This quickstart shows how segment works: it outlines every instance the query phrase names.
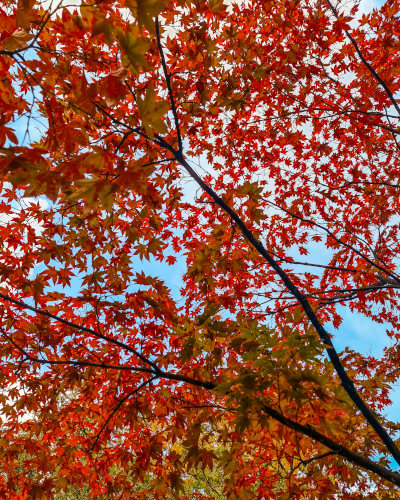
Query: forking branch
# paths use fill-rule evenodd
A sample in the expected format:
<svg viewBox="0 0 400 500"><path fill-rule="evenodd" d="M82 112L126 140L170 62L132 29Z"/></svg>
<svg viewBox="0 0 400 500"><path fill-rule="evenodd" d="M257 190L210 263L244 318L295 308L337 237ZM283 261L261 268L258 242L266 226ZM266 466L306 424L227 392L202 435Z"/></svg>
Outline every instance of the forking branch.
<svg viewBox="0 0 400 500"><path fill-rule="evenodd" d="M305 313L317 332L320 338L327 347L327 354L339 377L342 385L356 406L365 418L382 440L398 464L400 465L400 451L393 440L366 404L358 393L353 382L348 375L341 362L338 354L333 344L329 334L320 321L309 302L260 241L255 236L233 209L223 201L221 197L208 185L203 180L189 164L185 159L182 151L177 151L163 140L160 144L170 151L189 174L197 183L210 197L235 223L249 243L267 262L280 278L287 289L297 300L302 307ZM159 47L161 60L165 61L161 44L159 42ZM170 99L171 103L175 102L169 85ZM165 74L168 74L168 70L164 62L163 65ZM383 269L382 270L392 276L392 274Z"/></svg>

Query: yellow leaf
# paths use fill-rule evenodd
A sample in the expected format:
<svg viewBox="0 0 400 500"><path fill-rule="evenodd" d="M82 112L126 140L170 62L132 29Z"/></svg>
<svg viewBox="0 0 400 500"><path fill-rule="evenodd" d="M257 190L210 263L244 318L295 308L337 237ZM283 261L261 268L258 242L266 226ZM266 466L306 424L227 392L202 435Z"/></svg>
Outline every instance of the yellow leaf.
<svg viewBox="0 0 400 500"><path fill-rule="evenodd" d="M288 53L287 55L288 55L289 60L293 63L295 63L297 59L297 55L295 51L291 49Z"/></svg>
<svg viewBox="0 0 400 500"><path fill-rule="evenodd" d="M250 490L250 488L247 488L239 492L239 499L242 500L250 500L256 496L255 493Z"/></svg>
<svg viewBox="0 0 400 500"><path fill-rule="evenodd" d="M150 44L150 40L145 37L138 37L138 30L134 26L131 30L125 33L119 30L118 37L119 45L123 53L121 58L123 66L128 69L136 76L138 76L140 70L149 71L153 69L144 56L145 53L149 50Z"/></svg>
<svg viewBox="0 0 400 500"><path fill-rule="evenodd" d="M29 30L30 25L29 20L29 10L27 9L22 8L18 8L16 16L16 24L18 28L22 28L24 30Z"/></svg>
<svg viewBox="0 0 400 500"><path fill-rule="evenodd" d="M66 478L62 476L60 476L56 478L55 483L57 487L61 490L67 491L66 490L68 485L68 482Z"/></svg>
<svg viewBox="0 0 400 500"><path fill-rule="evenodd" d="M68 197L69 200L85 199L85 212L98 205L98 199L106 210L111 210L114 202L114 193L119 189L117 185L107 180L99 179L96 177L89 179L82 179L75 181L76 185L81 187L70 195Z"/></svg>
<svg viewBox="0 0 400 500"><path fill-rule="evenodd" d="M163 477L159 478L156 478L153 482L153 486L155 493L161 494L165 494L166 490L166 479Z"/></svg>
<svg viewBox="0 0 400 500"><path fill-rule="evenodd" d="M17 29L19 30L14 31L12 35L4 40L2 46L2 50L13 51L17 49L22 48L27 46L27 42L33 38L33 35L28 33L21 29Z"/></svg>
<svg viewBox="0 0 400 500"><path fill-rule="evenodd" d="M293 316L294 324L298 324L303 318L305 316L305 312L303 310L301 306L297 306L295 310L293 312Z"/></svg>
<svg viewBox="0 0 400 500"><path fill-rule="evenodd" d="M155 24L153 18L157 17L165 8L164 2L160 0L128 0L127 5L138 22L140 30L144 26L151 33L155 34Z"/></svg>
<svg viewBox="0 0 400 500"><path fill-rule="evenodd" d="M93 27L92 33L92 37L99 36L97 35L103 34L106 42L110 47L112 45L115 39L116 31L116 30L105 18L96 22Z"/></svg>
<svg viewBox="0 0 400 500"><path fill-rule="evenodd" d="M145 129L150 139L153 139L154 135L154 131L161 133L166 133L169 131L161 118L168 110L168 101L156 101L156 96L153 83L151 82L147 89L143 101L139 95L138 96L137 102L139 114Z"/></svg>
<svg viewBox="0 0 400 500"><path fill-rule="evenodd" d="M83 165L92 167L94 171L94 172L98 172L102 171L105 165L105 161L103 152L99 149L98 151L92 152L88 154L87 155L82 162Z"/></svg>
<svg viewBox="0 0 400 500"><path fill-rule="evenodd" d="M210 0L209 3L209 7L212 12L217 12L222 9L223 4L223 0Z"/></svg>

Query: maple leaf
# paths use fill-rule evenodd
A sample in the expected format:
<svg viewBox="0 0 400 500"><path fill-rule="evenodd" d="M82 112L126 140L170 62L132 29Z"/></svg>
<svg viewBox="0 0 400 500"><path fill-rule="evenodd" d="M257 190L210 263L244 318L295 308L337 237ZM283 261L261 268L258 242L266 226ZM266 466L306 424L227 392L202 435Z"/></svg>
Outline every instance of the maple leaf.
<svg viewBox="0 0 400 500"><path fill-rule="evenodd" d="M153 83L152 81L147 88L144 100L138 95L137 102L139 114L146 132L152 140L154 136L154 132L165 133L169 132L161 117L165 115L169 107L168 101L162 100L157 101Z"/></svg>
<svg viewBox="0 0 400 500"><path fill-rule="evenodd" d="M125 84L124 86L124 81L128 74L127 68L118 68L105 77L101 85L99 90L105 97L104 101L107 107L111 107L117 104L125 98L127 90Z"/></svg>
<svg viewBox="0 0 400 500"><path fill-rule="evenodd" d="M147 166L144 160L130 161L126 169L121 173L116 181L117 185L124 188L133 189L139 193L144 193L147 189L147 178L151 175L154 170L154 166L151 165Z"/></svg>
<svg viewBox="0 0 400 500"><path fill-rule="evenodd" d="M86 140L86 136L85 132L82 127L82 123L78 120L75 120L68 123L63 124L63 128L59 130L58 140L63 143L66 153L69 154L73 153L79 145L85 144Z"/></svg>
<svg viewBox="0 0 400 500"><path fill-rule="evenodd" d="M169 265L171 265L175 264L177 260L175 256L172 256L170 255L166 257L166 259Z"/></svg>
<svg viewBox="0 0 400 500"><path fill-rule="evenodd" d="M46 498L46 492L44 488L40 485L35 485L30 489L28 497L29 500L40 500Z"/></svg>
<svg viewBox="0 0 400 500"><path fill-rule="evenodd" d="M11 36L7 37L3 42L1 46L3 50L6 50L11 52L17 49L23 48L27 46L29 41L33 39L34 35L31 34L22 29L17 29L19 30L14 31Z"/></svg>
<svg viewBox="0 0 400 500"><path fill-rule="evenodd" d="M17 11L16 18L16 24L17 28L20 28L27 32L28 32L30 27L29 10L29 6L27 5L23 5L25 6L20 6Z"/></svg>
<svg viewBox="0 0 400 500"><path fill-rule="evenodd" d="M400 481L391 464L400 461L399 440L395 440L400 424L389 420L390 396L400 375L399 266L399 74L398 41L400 0L392 0L358 18L356 1L346 5L346 14L329 0L316 6L280 0L234 2L228 9L221 0L198 2L139 0L97 2L46 12L40 2L21 0L0 10L0 318L0 498L48 498L77 496L127 499L180 496L245 500L270 497L323 499L365 491L380 498L398 498ZM389 330L386 348L373 355L359 353L353 345L337 353L335 336L325 326L332 324L350 344L358 340L347 326L345 308L366 318Z"/></svg>
<svg viewBox="0 0 400 500"><path fill-rule="evenodd" d="M164 9L165 5L164 1L160 0L127 0L126 4L136 18L138 22L140 30L144 26L148 31L150 33L155 34L155 26L153 18L157 17Z"/></svg>
<svg viewBox="0 0 400 500"><path fill-rule="evenodd" d="M140 70L145 71L151 71L153 68L148 62L144 55L149 49L150 45L150 40L144 36L140 36L136 27L131 27L130 30L125 33L121 31L118 31L118 37L119 45L123 52L121 59L123 66L131 71L134 75L138 75Z"/></svg>
<svg viewBox="0 0 400 500"><path fill-rule="evenodd" d="M82 186L67 197L71 200L85 199L85 211L89 210L100 202L106 210L111 210L114 202L114 194L118 187L113 183L105 179L100 179L95 176L89 179L79 179L75 181L76 186Z"/></svg>
<svg viewBox="0 0 400 500"><path fill-rule="evenodd" d="M102 34L107 44L111 47L115 39L117 31L111 23L104 18L96 22L93 27L92 32L92 37L98 36L98 35Z"/></svg>
<svg viewBox="0 0 400 500"><path fill-rule="evenodd" d="M171 486L177 496L179 493L183 493L185 492L184 483L181 476L177 473L173 473L170 477Z"/></svg>
<svg viewBox="0 0 400 500"><path fill-rule="evenodd" d="M2 125L0 125L0 146L4 145L7 139L13 143L18 145L18 140L14 132L14 130L9 127Z"/></svg>

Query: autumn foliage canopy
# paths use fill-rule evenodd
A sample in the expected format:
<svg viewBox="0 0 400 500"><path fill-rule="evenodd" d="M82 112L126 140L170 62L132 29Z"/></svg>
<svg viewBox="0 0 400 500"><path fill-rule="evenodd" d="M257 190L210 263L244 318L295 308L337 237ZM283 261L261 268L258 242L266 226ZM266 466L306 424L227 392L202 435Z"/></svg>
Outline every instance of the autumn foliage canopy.
<svg viewBox="0 0 400 500"><path fill-rule="evenodd" d="M336 4L329 0L100 0L93 3L1 0L0 9L0 498L12 500L56 499L83 489L93 499L225 498L229 500L274 499L395 499L400 493L400 425L386 417L400 376L400 99L400 0L389 0L378 9L363 15L357 3ZM351 340L351 328L340 318L346 308L387 327L386 347L380 357L335 349L335 331L345 328ZM203 488L188 492L188 480L199 471L221 476L221 491Z"/></svg>

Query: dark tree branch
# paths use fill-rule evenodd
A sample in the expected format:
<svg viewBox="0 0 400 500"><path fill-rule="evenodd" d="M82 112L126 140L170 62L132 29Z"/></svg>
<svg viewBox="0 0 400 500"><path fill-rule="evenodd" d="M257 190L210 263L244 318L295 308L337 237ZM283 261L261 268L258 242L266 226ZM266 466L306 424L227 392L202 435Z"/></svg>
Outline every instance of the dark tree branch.
<svg viewBox="0 0 400 500"><path fill-rule="evenodd" d="M175 103L174 97L172 92L170 76L166 65L165 58L161 42L159 28L158 16L155 21L157 41L159 51L162 65L168 90L169 98L171 103L171 107L174 119L177 135L178 140L179 152L182 153L183 149L182 141L179 122L177 114L177 109Z"/></svg>
<svg viewBox="0 0 400 500"><path fill-rule="evenodd" d="M80 330L95 336L96 337L106 341L112 343L133 354L145 364L152 367L156 372L160 371L157 365L146 358L133 348L111 337L106 336L90 328L78 325L50 313L29 305L21 301L12 298L4 294L0 293L0 298L6 301L40 315L51 318L74 329Z"/></svg>
<svg viewBox="0 0 400 500"><path fill-rule="evenodd" d="M360 185L358 184L365 185L370 185L385 186L395 188L400 188L400 185L396 185L392 184L382 181L382 182L362 181L352 181L337 187L329 187L330 191L339 190L348 187L352 185Z"/></svg>
<svg viewBox="0 0 400 500"><path fill-rule="evenodd" d="M323 454L317 455L319 456L312 457L306 460L302 460L300 465L302 465L304 466L315 461L322 459L329 456L336 455L337 455L337 452L333 451L330 451Z"/></svg>
<svg viewBox="0 0 400 500"><path fill-rule="evenodd" d="M348 449L317 431L313 427L306 425L306 426L291 420L272 408L264 404L263 409L265 413L285 426L290 428L296 432L298 432L311 438L327 447L331 450L330 454L334 453L367 470L377 475L398 486L400 486L400 474L387 469L384 467L379 465L365 457ZM322 456L314 458L322 458Z"/></svg>
<svg viewBox="0 0 400 500"><path fill-rule="evenodd" d="M324 454L337 454L348 460L355 465L365 469L378 475L396 485L400 486L400 475L387 469L364 457L348 449L323 435L311 427L303 425L289 419L272 408L264 405L262 410L271 417L288 427L303 434L308 436L331 449L332 453ZM137 370L153 374L152 378L145 381L123 398L109 416L99 432L95 437L95 441L91 447L86 452L92 450L97 443L102 433L114 415L127 399L153 380L163 378L184 382L199 387L209 390L215 389L217 385L210 382L205 382L176 374L170 374L162 371L152 372L148 369L145 368ZM4 331L3 333L6 337L24 356L20 364L28 360L33 362L46 363L46 360L42 360L30 356L11 339ZM94 366L106 369L110 368L124 370L132 368L124 366L110 366L92 363L80 362L81 366ZM323 456L319 456L302 462L305 464Z"/></svg>
<svg viewBox="0 0 400 500"><path fill-rule="evenodd" d="M94 441L91 447L85 450L87 454L88 453L93 450L95 446L96 446L101 435L113 417L125 402L133 395L138 392L144 387L151 382L157 378L157 376L154 376L149 379L145 381L132 391L126 396L120 400L118 404L111 413L106 420L100 430L96 436L94 436Z"/></svg>
<svg viewBox="0 0 400 500"><path fill-rule="evenodd" d="M121 366L120 370L128 370L142 372L152 374L160 378L188 383L192 385L207 389L213 389L215 384L191 378L184 375L166 372L162 370L154 363L149 360L129 346L114 339L101 334L91 329L72 323L52 314L33 307L4 295L0 294L1 298L14 304L37 313L44 316L50 317L75 329L82 330L91 334L108 342L115 344L129 352L131 352L145 363L153 368L153 370L144 368L130 368L125 366ZM118 369L115 365L92 364L88 362L84 364L80 362L72 361L59 361L43 360L29 356L29 354L14 342L2 329L3 333L7 338L25 357L33 362L37 362L50 365L63 364L69 364L77 366L79 362L81 366L94 366L105 369L111 368Z"/></svg>
<svg viewBox="0 0 400 500"><path fill-rule="evenodd" d="M355 273L359 272L355 269L346 268L342 267L339 267L327 265L322 265L305 262L294 261L288 260L290 259L280 257L275 254L277 258L277 262L284 262L288 264L301 265L315 267L335 270L347 272Z"/></svg>
<svg viewBox="0 0 400 500"><path fill-rule="evenodd" d="M347 30L344 30L346 35L355 49L360 59L364 65L375 79L384 89L386 93L396 110L400 114L400 108L395 99L392 92L390 90L387 85L378 74L371 65L364 57L357 43ZM340 19L337 11L330 1L331 0L326 0L329 7L337 19ZM386 128L392 132L396 132L394 129ZM400 133L397 130L396 133Z"/></svg>
<svg viewBox="0 0 400 500"><path fill-rule="evenodd" d="M348 375L341 362L338 353L334 347L329 334L321 323L308 300L300 291L292 281L288 275L279 265L268 251L232 208L224 202L212 188L208 186L189 164L184 158L182 153L176 151L168 144L168 148L175 156L175 157L198 184L215 202L237 225L246 239L269 264L280 278L288 290L297 300L302 307L310 321L316 330L320 338L327 347L327 354L335 369L341 381L342 385L354 403L384 443L392 455L400 466L400 452L395 443L357 392L353 382ZM391 274L383 268L382 270L387 274Z"/></svg>
<svg viewBox="0 0 400 500"><path fill-rule="evenodd" d="M17 371L20 371L22 364L28 361L34 362L45 365L62 366L69 365L79 367L93 367L105 369L110 369L122 371L132 371L153 374L156 372L148 368L142 368L120 365L111 365L103 363L97 363L85 361L61 360L51 360L43 359L31 356L13 340L11 336L7 335L4 330L5 329L0 328L4 337L18 349L24 356Z"/></svg>
<svg viewBox="0 0 400 500"><path fill-rule="evenodd" d="M387 275L394 279L400 286L400 281L397 276L375 262L374 262L362 253L347 243L336 237L330 230L323 226L309 219L304 218L299 215L293 213L289 210L268 200L266 200L269 204L283 211L292 217L296 219L316 227L324 231L333 239L338 243L344 246L361 257L363 259L374 267L380 270Z"/></svg>
<svg viewBox="0 0 400 500"><path fill-rule="evenodd" d="M132 132L130 131L124 134L122 139L118 145L115 151L117 153L120 149L126 140Z"/></svg>

